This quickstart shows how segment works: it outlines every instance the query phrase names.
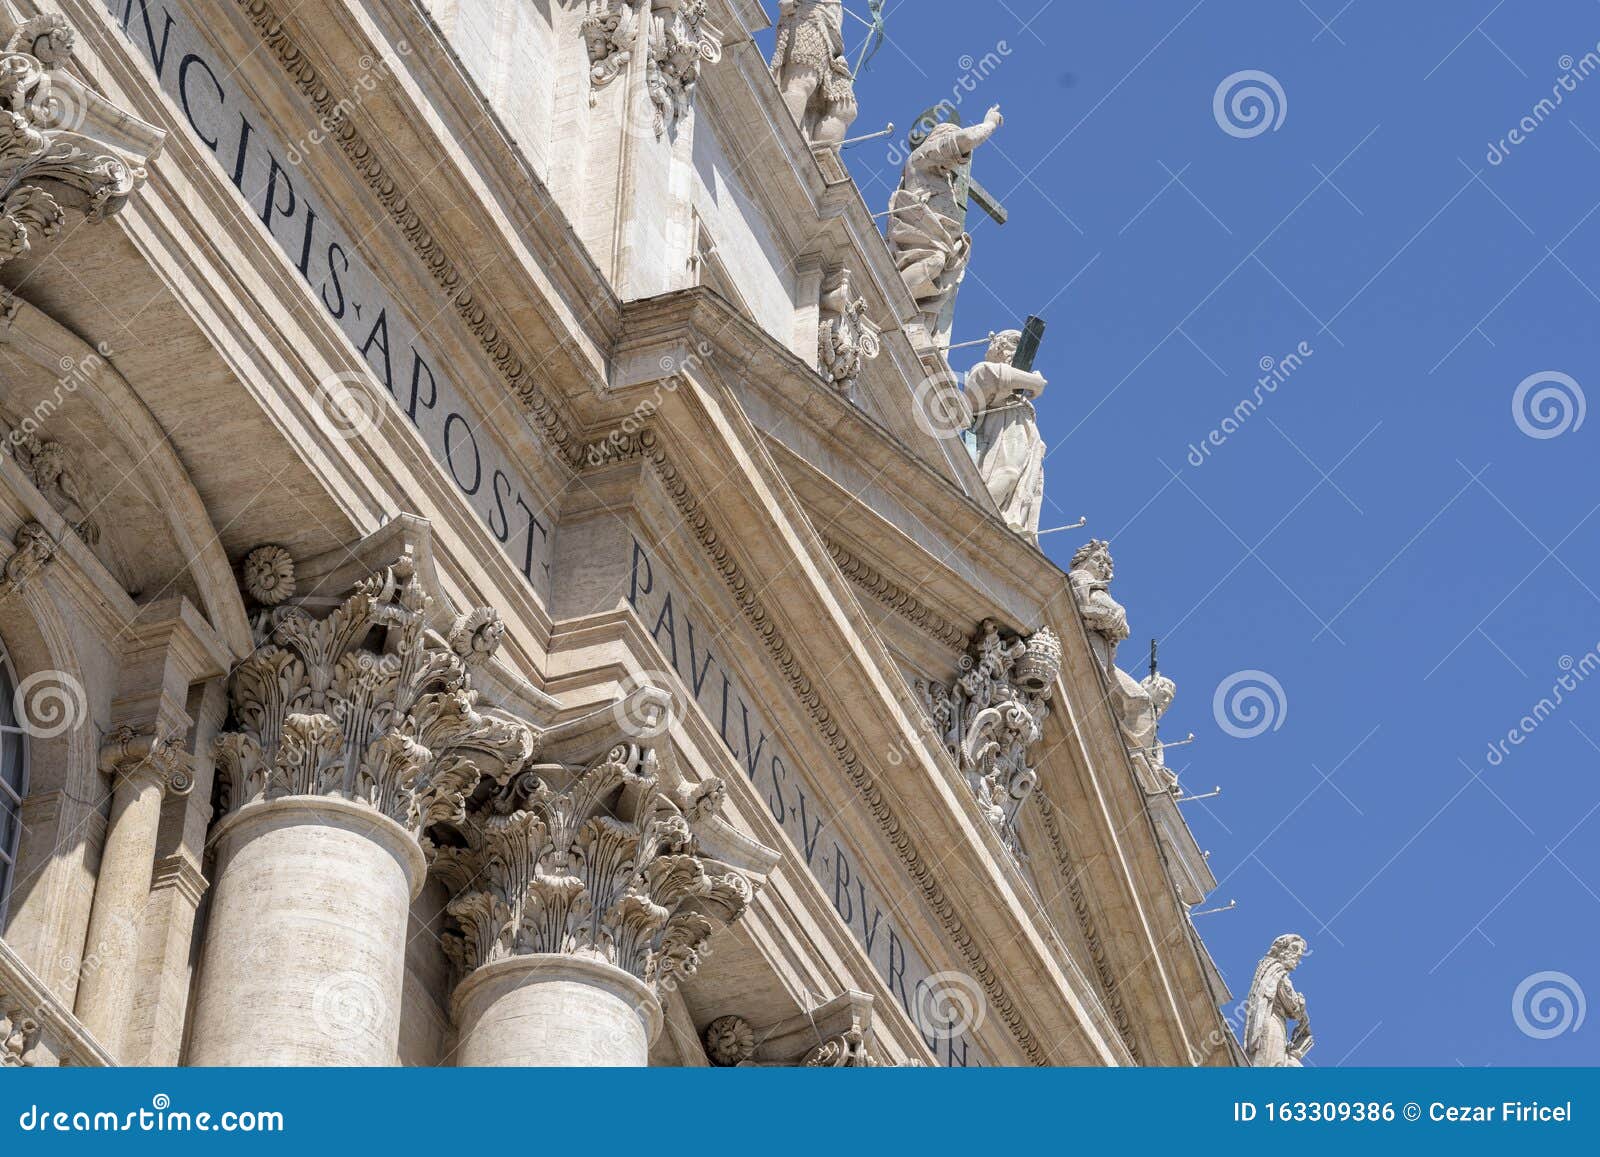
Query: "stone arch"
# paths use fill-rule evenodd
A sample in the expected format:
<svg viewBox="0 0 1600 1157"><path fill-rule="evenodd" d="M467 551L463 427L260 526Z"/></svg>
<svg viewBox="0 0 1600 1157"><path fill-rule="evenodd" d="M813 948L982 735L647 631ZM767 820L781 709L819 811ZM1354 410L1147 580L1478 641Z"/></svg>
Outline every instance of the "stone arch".
<svg viewBox="0 0 1600 1157"><path fill-rule="evenodd" d="M7 353L38 371L10 416L29 432L46 431L75 452L87 476L85 500L101 513L95 518L106 540L86 543L138 603L173 594L188 594L234 652L242 655L251 646L248 621L230 563L203 500L154 415L109 357L37 308L12 295L4 304L5 317L0 323L0 357ZM113 487L95 487L97 468L115 476ZM71 525L72 513L63 511L59 495L45 495ZM119 530L137 542L120 551ZM0 377L9 376L0 360Z"/></svg>

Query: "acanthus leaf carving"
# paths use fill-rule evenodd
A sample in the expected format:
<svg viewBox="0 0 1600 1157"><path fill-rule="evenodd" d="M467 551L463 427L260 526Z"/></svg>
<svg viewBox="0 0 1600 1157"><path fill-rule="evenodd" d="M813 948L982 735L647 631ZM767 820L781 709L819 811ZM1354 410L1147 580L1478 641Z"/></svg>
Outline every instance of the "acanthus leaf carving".
<svg viewBox="0 0 1600 1157"><path fill-rule="evenodd" d="M591 104L595 101L595 91L611 83L623 72L632 57L631 49L637 32L638 15L630 0L590 0L589 8L580 28L590 58Z"/></svg>
<svg viewBox="0 0 1600 1157"><path fill-rule="evenodd" d="M165 725L160 724L142 731L124 722L109 733L99 753L99 765L102 772L115 777L128 778L143 777L158 783L163 792L181 796L192 790L194 781L189 759L181 738Z"/></svg>
<svg viewBox="0 0 1600 1157"><path fill-rule="evenodd" d="M454 896L447 906L446 952L462 975L507 956L573 953L607 961L659 990L696 971L716 930L740 919L753 897L756 885L746 873L714 858L697 831L711 817L705 803L715 792L694 794L689 809L662 789L654 750L622 743L582 770L552 763L533 766L501 788L479 795L456 821L441 828L432 869Z"/></svg>
<svg viewBox="0 0 1600 1157"><path fill-rule="evenodd" d="M691 107L703 63L716 63L722 56L721 34L706 20L707 0L651 0L651 34L647 81L650 97L657 110L656 132L658 136L685 117Z"/></svg>
<svg viewBox="0 0 1600 1157"><path fill-rule="evenodd" d="M323 617L289 601L296 587L292 561L280 546L253 550L243 568L246 591L263 607L252 622L257 648L234 667L228 684L235 730L220 735L215 745L223 810L230 814L254 803L290 796L335 796L370 806L420 838L429 826L461 816L467 799L485 777L500 784L520 770L534 751L534 734L528 724L479 706L470 668L493 650L474 641L499 635L487 626L500 620L490 612L469 612L447 638L427 627L431 604L410 554L363 580Z"/></svg>
<svg viewBox="0 0 1600 1157"><path fill-rule="evenodd" d="M644 84L650 102L654 133L659 139L690 111L702 64L721 60L722 38L706 19L706 0L591 0L580 28L590 60L590 103L596 103L597 93L623 75L637 50L645 54Z"/></svg>

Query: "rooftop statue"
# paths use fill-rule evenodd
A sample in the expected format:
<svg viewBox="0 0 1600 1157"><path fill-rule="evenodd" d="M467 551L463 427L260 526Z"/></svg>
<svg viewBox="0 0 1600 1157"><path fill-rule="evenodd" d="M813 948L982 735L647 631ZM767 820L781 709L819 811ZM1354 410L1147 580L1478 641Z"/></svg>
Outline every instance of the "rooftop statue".
<svg viewBox="0 0 1600 1157"><path fill-rule="evenodd" d="M1289 975L1308 952L1306 939L1296 934L1285 934L1276 939L1257 967L1248 996L1244 1046L1249 1063L1254 1067L1300 1067L1313 1042L1305 998L1292 987ZM1292 1034L1287 1023L1296 1022Z"/></svg>
<svg viewBox="0 0 1600 1157"><path fill-rule="evenodd" d="M1125 610L1111 595L1109 589L1115 572L1108 541L1095 539L1086 544L1075 553L1070 562L1069 581L1090 634L1096 656L1107 671L1114 669L1117 646L1130 635Z"/></svg>
<svg viewBox="0 0 1600 1157"><path fill-rule="evenodd" d="M1156 672L1141 682L1120 668L1115 663L1117 648L1129 635L1126 611L1108 590L1115 573L1108 542L1093 539L1078 550L1070 562L1069 581L1090 636L1091 647L1107 678L1109 703L1116 714L1142 787L1151 794L1175 789L1176 777L1164 767L1164 753L1157 737L1157 724L1175 697L1175 683Z"/></svg>
<svg viewBox="0 0 1600 1157"><path fill-rule="evenodd" d="M966 379L967 397L975 416L974 429L979 470L989 492L1010 530L1036 541L1044 491L1045 444L1040 436L1033 402L1048 385L1043 375L1013 366L1022 331L1013 329L992 336L985 359L969 372Z"/></svg>
<svg viewBox="0 0 1600 1157"><path fill-rule="evenodd" d="M1170 707L1176 695L1176 684L1164 674L1153 673L1137 684L1143 694L1130 698L1128 737L1134 753L1136 769L1146 781L1142 785L1147 792L1154 793L1162 791L1174 792L1178 790L1178 777L1165 765L1165 748L1158 735L1159 722Z"/></svg>
<svg viewBox="0 0 1600 1157"><path fill-rule="evenodd" d="M776 41L770 67L792 117L813 143L835 145L841 143L858 112L851 69L845 54L842 30L843 7L840 0L780 0Z"/></svg>
<svg viewBox="0 0 1600 1157"><path fill-rule="evenodd" d="M917 302L929 332L940 338L948 336L947 308L970 260L971 238L964 228L966 205L965 172L974 152L1004 123L998 106L993 106L982 123L965 128L951 123L936 124L909 155L903 170L901 184L893 196L887 237L906 287Z"/></svg>

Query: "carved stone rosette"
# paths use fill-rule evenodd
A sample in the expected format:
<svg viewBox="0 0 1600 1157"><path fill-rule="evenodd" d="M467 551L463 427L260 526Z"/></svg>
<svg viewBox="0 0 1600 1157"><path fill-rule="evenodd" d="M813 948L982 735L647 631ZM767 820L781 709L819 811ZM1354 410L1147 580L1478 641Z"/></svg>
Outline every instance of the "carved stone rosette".
<svg viewBox="0 0 1600 1157"><path fill-rule="evenodd" d="M559 953L585 957L617 967L658 992L696 971L714 931L739 919L753 898L755 885L747 874L713 857L702 843L702 825L715 814L726 789L715 779L675 798L662 790L652 749L621 743L590 766L574 772L559 765L537 765L479 801L447 828L460 842L433 849L434 872L452 893L444 944L460 975L511 957Z"/></svg>
<svg viewBox="0 0 1600 1157"><path fill-rule="evenodd" d="M1017 850L1015 819L1038 781L1028 753L1040 738L1062 660L1061 643L1048 627L1026 638L1003 630L992 620L985 620L967 654L960 659L957 677L950 685L920 681L916 684L937 734L966 776L984 814L1013 851Z"/></svg>
<svg viewBox="0 0 1600 1157"><path fill-rule="evenodd" d="M81 131L96 101L74 78L57 71L70 56L75 35L63 16L49 12L20 24L6 41L0 56L0 263L24 256L36 242L52 237L65 224L67 208L81 210L92 221L116 212L144 175Z"/></svg>
<svg viewBox="0 0 1600 1157"><path fill-rule="evenodd" d="M258 601L274 604L255 618L256 649L233 669L229 691L237 729L219 736L215 748L223 792L223 814L234 814L253 803L289 796L333 796L368 805L418 837L432 823L460 818L467 799L484 776L503 780L530 758L534 741L532 729L520 721L479 708L469 666L499 645L499 617L486 609L462 617L448 639L427 627L431 603L409 556L365 580L324 618L277 600L280 593L295 590L292 566L282 548L268 545L252 553L244 567L247 587Z"/></svg>
<svg viewBox="0 0 1600 1157"><path fill-rule="evenodd" d="M707 1058L714 1067L764 1066L779 1067L877 1067L881 1065L872 1028L872 997L852 990L781 1022L757 1027L738 1014L727 1014L712 1019L702 1032L702 1044Z"/></svg>

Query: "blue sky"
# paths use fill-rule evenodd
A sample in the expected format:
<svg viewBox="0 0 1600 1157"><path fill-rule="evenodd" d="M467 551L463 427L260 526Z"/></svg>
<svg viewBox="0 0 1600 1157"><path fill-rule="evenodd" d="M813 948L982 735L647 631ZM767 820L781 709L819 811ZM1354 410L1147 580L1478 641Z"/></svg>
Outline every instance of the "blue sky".
<svg viewBox="0 0 1600 1157"><path fill-rule="evenodd" d="M1572 1003L1600 986L1600 675L1578 677L1600 642L1600 416L1578 424L1576 402L1600 385L1600 72L1578 78L1581 58L1600 44L1600 3L1378 3L1373 0L1188 0L1117 5L1038 0L889 0L889 41L860 80L860 132L913 118L991 51L1001 62L962 101L969 122L998 101L1007 119L974 173L1010 207L1009 225L974 219L975 258L956 313L958 342L1042 311L1050 326L1039 366L1052 384L1041 405L1050 525L1089 515L1089 528L1044 539L1059 564L1089 534L1111 538L1134 635L1123 664L1135 668L1153 634L1180 689L1163 734L1199 736L1170 757L1191 792L1223 786L1221 797L1183 806L1235 910L1198 921L1238 998L1273 936L1298 930L1314 947L1296 979L1311 1001L1318 1064L1570 1065L1600 1063L1600 1022L1533 1036L1555 1004L1512 1000L1526 979L1551 972ZM1249 136L1223 131L1212 102L1222 80L1246 69L1269 73L1284 94L1278 127ZM1276 728L1242 739L1218 725L1213 694L1232 674L1265 671L1283 688ZM1305 344L1303 362L1196 466L1190 455L1256 387L1263 358L1278 362ZM886 204L899 169L880 141L847 151L869 203ZM1564 700L1492 763L1488 754L1567 674ZM1512 410L1521 383L1554 372L1523 390L1527 402L1554 388L1567 402L1538 420ZM1535 126L1491 164L1487 153L1527 116ZM1561 105L1536 112L1566 76Z"/></svg>

